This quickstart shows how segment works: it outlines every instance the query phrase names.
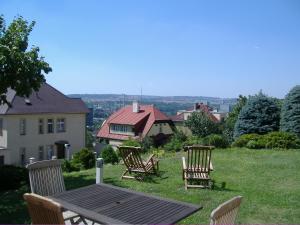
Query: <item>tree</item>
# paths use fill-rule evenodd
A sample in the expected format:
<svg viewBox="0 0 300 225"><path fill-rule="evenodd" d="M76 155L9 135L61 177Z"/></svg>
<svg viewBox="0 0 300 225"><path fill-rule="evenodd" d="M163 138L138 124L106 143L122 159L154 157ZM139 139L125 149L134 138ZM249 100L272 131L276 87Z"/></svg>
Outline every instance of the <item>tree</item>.
<svg viewBox="0 0 300 225"><path fill-rule="evenodd" d="M250 96L245 105L241 110L234 128L234 137L236 138L244 134L248 134L252 133L263 134L273 131L278 131L279 127L280 115L280 108L277 100L269 97L260 92L260 93L254 96Z"/></svg>
<svg viewBox="0 0 300 225"><path fill-rule="evenodd" d="M9 88L15 90L17 95L23 97L27 97L34 91L38 91L41 85L45 80L44 73L50 73L52 70L48 63L44 61L43 57L39 56L39 48L35 46L28 50L28 45L29 35L33 28L35 22L31 22L30 24L20 16L15 18L10 25L6 28L4 18L0 15L0 104L9 104L6 94Z"/></svg>
<svg viewBox="0 0 300 225"><path fill-rule="evenodd" d="M300 85L298 85L293 88L290 91L285 98L282 107L281 114L280 129L283 131L295 133L299 138L300 136Z"/></svg>
<svg viewBox="0 0 300 225"><path fill-rule="evenodd" d="M239 98L237 103L234 107L232 111L228 114L228 116L225 121L223 134L226 138L229 143L230 143L233 141L234 127L237 120L240 112L243 107L246 103L247 101L247 97L245 96L239 95Z"/></svg>
<svg viewBox="0 0 300 225"><path fill-rule="evenodd" d="M202 112L193 112L188 118L185 122L185 125L192 131L193 135L195 135L199 137L204 137L210 134L219 132L218 131L218 127L216 123L212 121L206 113L201 111Z"/></svg>

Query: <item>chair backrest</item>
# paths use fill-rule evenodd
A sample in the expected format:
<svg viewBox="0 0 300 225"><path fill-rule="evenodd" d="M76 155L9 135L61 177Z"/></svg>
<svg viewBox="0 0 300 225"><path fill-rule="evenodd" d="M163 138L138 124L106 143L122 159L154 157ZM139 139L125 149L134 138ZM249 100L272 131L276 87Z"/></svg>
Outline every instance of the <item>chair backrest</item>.
<svg viewBox="0 0 300 225"><path fill-rule="evenodd" d="M46 196L52 195L65 191L65 187L60 160L43 160L45 161L40 161L27 165L27 167L29 171L29 176L30 180L31 192L39 195Z"/></svg>
<svg viewBox="0 0 300 225"><path fill-rule="evenodd" d="M26 193L25 195L24 193L24 198L27 203L27 207L31 218L32 224L65 224L62 212L62 207L57 203L51 200L36 194L30 194Z"/></svg>
<svg viewBox="0 0 300 225"><path fill-rule="evenodd" d="M187 150L187 171L192 172L197 172L210 174L211 157L211 153L214 148L213 146L205 146L196 145L192 146L185 146L184 148L186 152Z"/></svg>
<svg viewBox="0 0 300 225"><path fill-rule="evenodd" d="M225 202L212 211L211 216L210 225L225 224L234 224L240 205L241 204L242 196L237 196Z"/></svg>
<svg viewBox="0 0 300 225"><path fill-rule="evenodd" d="M129 170L132 169L137 169L137 168L146 170L142 159L140 155L141 151L141 149L140 147L124 146L118 146L119 152L124 162L124 163Z"/></svg>

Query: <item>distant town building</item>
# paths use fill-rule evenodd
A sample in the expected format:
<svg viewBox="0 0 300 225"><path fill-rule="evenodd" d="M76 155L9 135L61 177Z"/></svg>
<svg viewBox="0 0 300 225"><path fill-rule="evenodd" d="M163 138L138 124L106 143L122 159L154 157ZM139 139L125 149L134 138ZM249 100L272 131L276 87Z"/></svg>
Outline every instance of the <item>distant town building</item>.
<svg viewBox="0 0 300 225"><path fill-rule="evenodd" d="M188 118L193 112L202 112L206 113L211 120L216 123L220 121L221 121L221 119L218 115L218 113L213 111L213 109L209 106L201 102L202 103L195 103L194 106L188 109L184 110L179 110L175 116L171 116L170 118L175 126L177 130L179 130L186 134L188 136L192 134L192 133L189 128L185 126L185 122Z"/></svg>
<svg viewBox="0 0 300 225"><path fill-rule="evenodd" d="M115 147L121 145L124 140L133 139L140 140L140 141L147 137L152 138L155 144L158 145L163 143L167 140L169 136L173 134L172 126L172 122L167 116L152 105L139 105L136 101L131 105L125 106L114 113L104 122L97 135L100 141L104 141L109 144Z"/></svg>
<svg viewBox="0 0 300 225"><path fill-rule="evenodd" d="M11 108L6 104L0 106L0 164L25 165L32 156L37 160L51 159L53 155L59 158L64 158L79 150L85 146L85 136L86 114L88 110L84 103L81 99L74 99L66 96L45 82L38 92L33 93L27 98L17 96L14 90L9 90L6 94L9 102L11 102ZM67 147L70 151L66 151Z"/></svg>

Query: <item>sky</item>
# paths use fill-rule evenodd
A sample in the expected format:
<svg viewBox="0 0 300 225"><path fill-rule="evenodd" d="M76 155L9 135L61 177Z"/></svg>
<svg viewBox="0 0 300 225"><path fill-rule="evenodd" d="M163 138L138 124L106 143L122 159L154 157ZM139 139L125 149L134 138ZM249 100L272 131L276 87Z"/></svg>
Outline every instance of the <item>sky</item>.
<svg viewBox="0 0 300 225"><path fill-rule="evenodd" d="M0 0L0 12L9 24L15 16L20 15L29 21L36 20L36 24L30 36L30 43L40 47L40 53L50 65L54 71L46 75L47 82L66 94L78 93L101 94L105 93L128 94L139 94L152 95L173 96L189 96L236 97L240 94L253 95L261 91L270 96L283 98L292 87L300 83L300 0L218 0L118 0L80 0L53 0L49 1L31 0Z"/></svg>

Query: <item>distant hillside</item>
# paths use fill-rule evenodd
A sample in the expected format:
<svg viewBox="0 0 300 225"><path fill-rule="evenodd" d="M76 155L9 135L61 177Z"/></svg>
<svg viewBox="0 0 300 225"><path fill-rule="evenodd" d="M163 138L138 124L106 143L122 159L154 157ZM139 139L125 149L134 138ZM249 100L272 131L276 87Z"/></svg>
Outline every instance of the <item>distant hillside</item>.
<svg viewBox="0 0 300 225"><path fill-rule="evenodd" d="M180 103L186 103L205 102L203 103L209 102L212 104L235 104L236 102L236 98L220 98L216 97L194 96L159 96L143 95L142 97L139 95L132 95L112 94L71 94L68 96L72 97L81 98L86 102L98 102L117 101L122 102L122 101L126 102L136 100L141 101L146 103L149 102L156 102L175 103L173 102Z"/></svg>

